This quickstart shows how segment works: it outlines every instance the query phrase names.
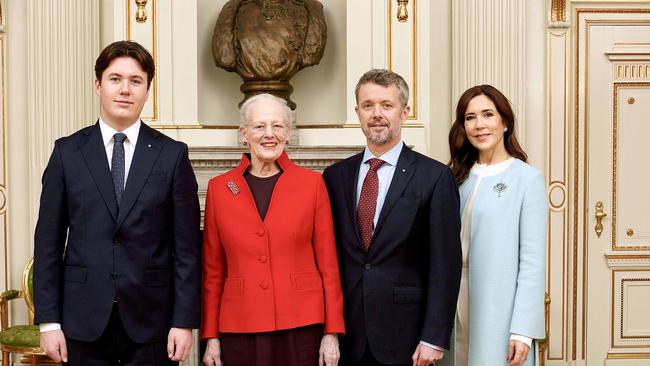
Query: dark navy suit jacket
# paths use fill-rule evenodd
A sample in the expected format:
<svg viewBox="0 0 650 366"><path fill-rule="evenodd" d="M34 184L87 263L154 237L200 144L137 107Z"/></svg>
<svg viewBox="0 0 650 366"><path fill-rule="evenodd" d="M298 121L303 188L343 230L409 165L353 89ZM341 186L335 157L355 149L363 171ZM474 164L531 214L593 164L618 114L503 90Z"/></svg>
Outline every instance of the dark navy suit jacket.
<svg viewBox="0 0 650 366"><path fill-rule="evenodd" d="M341 342L343 362L358 362L362 357L367 344L375 359L386 364L412 364L411 357L420 340L448 349L454 321L462 265L460 240L459 195L453 175L448 167L404 146L401 153L367 254L362 248L357 228L355 200L358 177L363 152L326 168L324 175L332 207L344 299L346 333Z"/></svg>
<svg viewBox="0 0 650 366"><path fill-rule="evenodd" d="M98 123L56 141L53 152L43 175L39 217L35 233L34 274L35 323L59 322L66 337L82 341L95 341L106 327L115 301L124 327L131 340L139 343L165 341L170 327L196 328L200 325L201 250L199 226L200 215L196 180L189 161L187 146L168 137L142 123L119 210L100 129Z"/></svg>

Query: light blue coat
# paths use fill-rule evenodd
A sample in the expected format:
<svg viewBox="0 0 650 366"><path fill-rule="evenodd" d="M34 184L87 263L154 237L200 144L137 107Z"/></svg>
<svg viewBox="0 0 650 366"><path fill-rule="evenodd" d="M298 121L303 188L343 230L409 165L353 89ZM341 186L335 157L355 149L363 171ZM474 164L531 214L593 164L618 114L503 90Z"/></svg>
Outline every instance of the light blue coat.
<svg viewBox="0 0 650 366"><path fill-rule="evenodd" d="M542 174L517 158L506 170L499 174L482 178L473 206L471 222L471 239L469 245L469 281L470 317L469 366L493 366L506 365L509 337L514 333L537 339L545 338L544 308L547 219L548 215L545 183ZM460 187L461 213L469 200L478 177L470 173L468 178ZM534 341L525 365L536 365L537 350ZM446 356L453 359L453 353L449 352Z"/></svg>

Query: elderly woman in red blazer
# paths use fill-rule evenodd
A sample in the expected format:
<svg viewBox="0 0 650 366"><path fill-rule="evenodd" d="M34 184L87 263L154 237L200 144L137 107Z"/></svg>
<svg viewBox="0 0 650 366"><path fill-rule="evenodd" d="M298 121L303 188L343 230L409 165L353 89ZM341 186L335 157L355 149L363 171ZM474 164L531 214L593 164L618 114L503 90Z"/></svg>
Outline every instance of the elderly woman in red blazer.
<svg viewBox="0 0 650 366"><path fill-rule="evenodd" d="M206 199L203 254L203 311L201 337L208 340L204 363L209 366L269 365L337 365L339 357L337 334L344 334L343 303L328 193L320 174L310 171L292 163L284 150L290 136L291 112L284 100L268 94L251 97L242 105L240 134L243 144L250 147L250 154L244 154L238 167L210 180Z"/></svg>

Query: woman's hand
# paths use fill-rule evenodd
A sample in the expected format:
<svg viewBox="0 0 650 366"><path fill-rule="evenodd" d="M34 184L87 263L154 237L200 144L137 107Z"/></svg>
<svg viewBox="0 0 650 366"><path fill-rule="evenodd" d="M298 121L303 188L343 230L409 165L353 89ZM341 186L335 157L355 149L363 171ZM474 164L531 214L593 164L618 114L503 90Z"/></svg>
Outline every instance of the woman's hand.
<svg viewBox="0 0 650 366"><path fill-rule="evenodd" d="M508 360L508 366L518 366L523 365L527 358L530 349L529 346L522 342L514 340L509 340L509 348L507 362Z"/></svg>
<svg viewBox="0 0 650 366"><path fill-rule="evenodd" d="M322 337L319 353L319 366L337 366L340 357L339 346L338 338L336 334L326 334Z"/></svg>
<svg viewBox="0 0 650 366"><path fill-rule="evenodd" d="M206 350L203 359L203 361L206 366L222 366L221 355L220 341L216 338L211 338L213 339L208 339L207 344Z"/></svg>

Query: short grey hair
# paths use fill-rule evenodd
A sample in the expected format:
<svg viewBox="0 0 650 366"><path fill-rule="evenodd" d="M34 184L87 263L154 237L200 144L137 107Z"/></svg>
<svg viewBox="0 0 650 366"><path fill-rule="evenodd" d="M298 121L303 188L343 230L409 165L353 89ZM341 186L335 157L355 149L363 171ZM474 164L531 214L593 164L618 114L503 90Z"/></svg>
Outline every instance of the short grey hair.
<svg viewBox="0 0 650 366"><path fill-rule="evenodd" d="M409 88L405 80L398 74L392 71L384 69L372 69L363 74L359 80L355 88L355 98L358 105L359 99L359 91L362 85L368 83L372 83L380 85L384 87L389 87L390 85L394 85L398 88L400 95L401 106L404 107L408 104L409 96Z"/></svg>
<svg viewBox="0 0 650 366"><path fill-rule="evenodd" d="M264 93L255 95L247 99L241 106L239 110L240 114L240 128L244 127L250 124L250 114L252 106L256 103L263 100L272 100L281 105L284 111L284 121L290 129L293 122L293 113L288 105L286 100L271 94Z"/></svg>

